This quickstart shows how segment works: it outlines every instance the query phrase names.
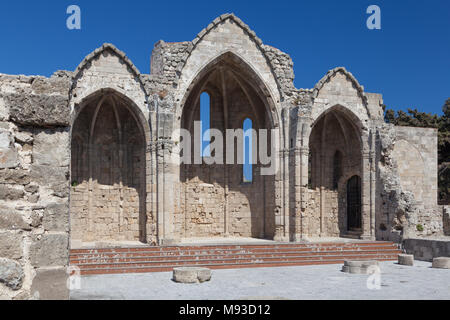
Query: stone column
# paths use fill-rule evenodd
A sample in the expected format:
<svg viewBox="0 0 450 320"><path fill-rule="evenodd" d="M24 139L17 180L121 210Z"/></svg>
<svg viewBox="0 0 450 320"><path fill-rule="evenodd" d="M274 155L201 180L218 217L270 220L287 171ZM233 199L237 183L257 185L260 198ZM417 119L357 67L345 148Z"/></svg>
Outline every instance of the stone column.
<svg viewBox="0 0 450 320"><path fill-rule="evenodd" d="M370 169L371 177L371 189L370 204L371 224L370 228L371 234L371 239L376 241L376 164L375 137L372 133L370 134L371 146L370 158L371 170Z"/></svg>
<svg viewBox="0 0 450 320"><path fill-rule="evenodd" d="M301 173L300 182L300 205L299 212L300 240L305 238L306 234L305 232L307 231L304 225L303 212L305 212L307 208L308 196L308 188L309 174L308 170L309 162L309 146L303 146L300 150L300 169Z"/></svg>
<svg viewBox="0 0 450 320"><path fill-rule="evenodd" d="M361 167L362 165L361 176L361 210L362 228L362 232L361 239L365 239L367 240L371 239L371 208L370 204L371 198L371 165L370 161L371 157L370 152L366 151L363 151L362 156L362 160Z"/></svg>
<svg viewBox="0 0 450 320"><path fill-rule="evenodd" d="M287 242L289 241L289 196L286 192L288 188L289 176L288 178L289 155L289 150L286 149L285 143L286 129L284 128L286 124L283 111L283 130L278 129L279 131L279 137L278 162L278 169L276 175L276 183L275 200L276 204L275 215L275 230L274 241Z"/></svg>
<svg viewBox="0 0 450 320"><path fill-rule="evenodd" d="M156 153L157 194L158 230L158 241L160 245L174 244L176 241L174 231L174 203L178 198L176 192L176 183L179 179L179 167L173 163L173 158L171 158L171 154L174 143L171 138L173 125L173 114L165 110L157 113L157 132Z"/></svg>

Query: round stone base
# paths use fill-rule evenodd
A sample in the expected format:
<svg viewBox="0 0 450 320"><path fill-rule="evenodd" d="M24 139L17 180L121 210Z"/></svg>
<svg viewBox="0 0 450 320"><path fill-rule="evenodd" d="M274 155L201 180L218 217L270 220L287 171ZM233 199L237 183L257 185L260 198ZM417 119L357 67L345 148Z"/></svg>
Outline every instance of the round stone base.
<svg viewBox="0 0 450 320"><path fill-rule="evenodd" d="M400 265L413 266L414 264L414 255L404 254L399 254L398 257L398 264Z"/></svg>
<svg viewBox="0 0 450 320"><path fill-rule="evenodd" d="M173 269L173 278L172 280L178 283L190 283L188 284L197 283L202 283L211 280L211 270L207 268L195 267L180 267Z"/></svg>
<svg viewBox="0 0 450 320"><path fill-rule="evenodd" d="M344 261L344 265L342 269L343 272L354 274L368 274L371 269L370 267L374 266L378 267L379 265L378 261L350 261L346 260L348 261Z"/></svg>
<svg viewBox="0 0 450 320"><path fill-rule="evenodd" d="M432 264L432 268L439 268L446 269L450 269L450 257L436 257L438 258L434 258Z"/></svg>

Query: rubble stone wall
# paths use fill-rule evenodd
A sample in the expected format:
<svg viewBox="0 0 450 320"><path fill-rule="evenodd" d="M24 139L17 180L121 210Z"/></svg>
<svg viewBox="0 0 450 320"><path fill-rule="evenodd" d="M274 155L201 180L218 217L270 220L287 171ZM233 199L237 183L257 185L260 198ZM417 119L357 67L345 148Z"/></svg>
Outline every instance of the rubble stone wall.
<svg viewBox="0 0 450 320"><path fill-rule="evenodd" d="M57 73L50 78L0 75L0 264L0 297L8 299L27 299L68 298L66 267L68 263L69 233L69 185L70 145L68 97L70 78L66 73Z"/></svg>
<svg viewBox="0 0 450 320"><path fill-rule="evenodd" d="M433 258L440 257L450 257L450 239L447 238L437 239L409 238L404 240L402 244L404 249L406 253L414 255L414 259L423 261L427 261L432 262Z"/></svg>

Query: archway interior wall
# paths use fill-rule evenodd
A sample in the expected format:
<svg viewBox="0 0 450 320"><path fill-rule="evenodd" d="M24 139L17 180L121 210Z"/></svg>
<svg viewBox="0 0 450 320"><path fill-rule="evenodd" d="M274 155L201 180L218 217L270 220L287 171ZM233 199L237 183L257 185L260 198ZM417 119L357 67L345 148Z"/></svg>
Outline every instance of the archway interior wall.
<svg viewBox="0 0 450 320"><path fill-rule="evenodd" d="M274 176L261 176L260 172L261 168L260 163L253 166L253 183L243 183L243 166L239 164L218 164L210 165L204 164L198 165L181 165L180 176L182 205L181 216L174 221L183 221L184 231L184 237L211 237L224 236L270 238L274 237L275 180ZM201 93L205 91L209 93L211 98L211 128L220 130L226 139L226 129L242 129L243 123L246 118L251 118L255 130L272 127L266 107L260 97L248 82L251 78L237 72L228 65L229 61L225 61L216 66L199 81L191 92L183 110L182 127L189 130L192 137L191 146L194 145L193 127L195 121L200 121L200 103L198 98ZM242 145L235 144L235 159L238 151L242 151ZM226 143L225 139L224 144L224 154ZM269 139L268 148L271 143Z"/></svg>
<svg viewBox="0 0 450 320"><path fill-rule="evenodd" d="M310 133L309 140L310 167L308 188L306 192L306 207L300 219L296 221L296 230L303 230L306 236L313 237L337 237L347 233L347 192L346 188L347 180L355 175L361 176L361 156L362 152L360 132L357 127L341 108L332 108L323 113L315 123ZM336 167L335 156L339 156L339 166ZM335 181L335 170L339 172Z"/></svg>
<svg viewBox="0 0 450 320"><path fill-rule="evenodd" d="M110 94L97 97L85 106L75 122L72 131L72 182L70 208L71 214L72 243L80 242L107 241L145 241L146 201L145 158L145 137L142 130L123 100Z"/></svg>

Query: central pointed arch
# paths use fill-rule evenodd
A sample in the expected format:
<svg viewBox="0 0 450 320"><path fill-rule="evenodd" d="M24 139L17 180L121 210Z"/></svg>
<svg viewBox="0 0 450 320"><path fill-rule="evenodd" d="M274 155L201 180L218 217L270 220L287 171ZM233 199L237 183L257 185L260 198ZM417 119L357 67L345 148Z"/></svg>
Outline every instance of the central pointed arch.
<svg viewBox="0 0 450 320"><path fill-rule="evenodd" d="M186 101L195 89L199 82L207 82L208 75L220 67L224 70L224 63L233 73L233 77L238 81L252 89L255 90L262 99L265 105L265 109L270 119L271 124L271 128L280 128L281 126L279 113L276 101L273 94L262 78L252 66L236 53L230 51L226 51L213 58L201 68L191 81L189 85L183 94L180 103L179 102L180 107L177 111L177 119L180 119L186 105ZM195 92L195 95L199 98L202 92Z"/></svg>
<svg viewBox="0 0 450 320"><path fill-rule="evenodd" d="M253 181L245 181L242 174L244 164L237 162L236 153L242 151L242 140L235 139L235 164L183 164L180 169L182 209L185 217L183 224L184 229L181 233L187 238L233 236L238 237L273 238L275 234L275 176L264 176L260 174L261 167L257 162L253 167L254 177ZM252 129L281 129L276 105L271 93L263 80L251 66L236 54L228 51L213 59L200 70L189 85L180 104L177 116L179 128L187 130L191 133L191 146L194 145L194 122L200 120L201 97L206 91L210 98L210 124L212 128L220 131L224 139L223 143L232 142L226 140L226 129L243 131L242 126L245 119L252 119ZM272 143L278 143L269 135L267 151ZM191 154L193 163L195 150Z"/></svg>

